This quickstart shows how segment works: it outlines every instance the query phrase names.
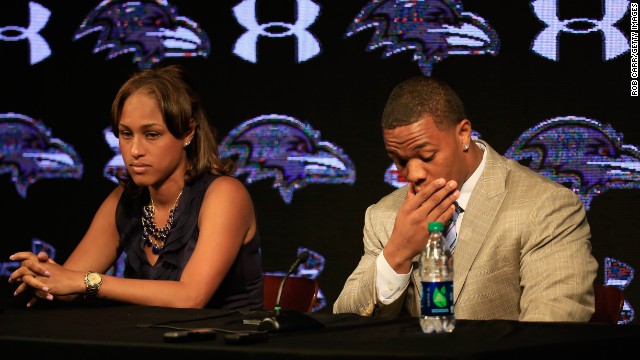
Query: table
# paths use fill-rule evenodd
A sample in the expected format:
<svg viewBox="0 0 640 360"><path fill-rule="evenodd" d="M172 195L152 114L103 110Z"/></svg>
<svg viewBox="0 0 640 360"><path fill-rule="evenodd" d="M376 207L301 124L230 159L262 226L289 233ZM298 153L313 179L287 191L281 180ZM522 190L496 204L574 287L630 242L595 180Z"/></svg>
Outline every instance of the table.
<svg viewBox="0 0 640 360"><path fill-rule="evenodd" d="M272 315L264 311L238 311L214 309L181 309L94 302L86 302L70 304L40 302L30 310L21 302L4 299L0 304L0 345L3 350L17 354L17 358L61 358L116 359L120 357L168 358L185 359L197 356L220 359L232 358L271 359L484 359L507 358L511 359L586 358L612 359L637 350L640 337L640 326L586 323L524 323L500 320L482 321L458 320L456 330L450 334L422 334L416 318L387 319L363 317L352 314L313 313L304 315L321 323L323 328L273 332L269 332L267 340L259 343L236 345L226 344L222 331L214 340L179 343L164 342L163 334L171 329L147 325L193 328L209 327L231 331L257 331L259 326L243 323Z"/></svg>

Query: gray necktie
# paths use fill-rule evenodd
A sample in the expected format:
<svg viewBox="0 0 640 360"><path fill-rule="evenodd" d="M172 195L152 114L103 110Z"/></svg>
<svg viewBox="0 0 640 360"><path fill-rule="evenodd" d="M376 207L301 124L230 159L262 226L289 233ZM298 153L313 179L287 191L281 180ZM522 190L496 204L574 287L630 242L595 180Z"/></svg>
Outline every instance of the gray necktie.
<svg viewBox="0 0 640 360"><path fill-rule="evenodd" d="M450 220L447 222L444 233L446 242L446 245L450 250L453 254L457 239L456 230L456 221L460 213L465 211L459 206L457 202L454 202L455 210Z"/></svg>

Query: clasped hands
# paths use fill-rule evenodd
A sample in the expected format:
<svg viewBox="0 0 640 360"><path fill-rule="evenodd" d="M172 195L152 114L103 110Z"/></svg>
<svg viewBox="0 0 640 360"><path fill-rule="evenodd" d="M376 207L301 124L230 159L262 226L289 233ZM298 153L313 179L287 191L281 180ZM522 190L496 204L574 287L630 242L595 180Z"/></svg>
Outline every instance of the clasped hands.
<svg viewBox="0 0 640 360"><path fill-rule="evenodd" d="M30 307L40 299L54 300L54 295L65 295L59 291L55 292L50 281L51 274L64 268L51 259L46 252L40 252L37 255L31 252L19 252L10 256L9 260L16 261L20 261L20 267L13 272L9 277L8 281L10 284L19 283L14 293L15 297L26 291L33 291L34 297L27 303L27 307Z"/></svg>
<svg viewBox="0 0 640 360"><path fill-rule="evenodd" d="M393 230L387 244L384 249L384 256L389 265L398 273L408 273L411 268L412 259L423 251L429 236L428 227L429 222L439 221L443 223L450 219L455 210L454 202L459 198L460 194L455 180L446 181L440 178L424 186L417 191L415 184L409 183L407 195L397 214Z"/></svg>

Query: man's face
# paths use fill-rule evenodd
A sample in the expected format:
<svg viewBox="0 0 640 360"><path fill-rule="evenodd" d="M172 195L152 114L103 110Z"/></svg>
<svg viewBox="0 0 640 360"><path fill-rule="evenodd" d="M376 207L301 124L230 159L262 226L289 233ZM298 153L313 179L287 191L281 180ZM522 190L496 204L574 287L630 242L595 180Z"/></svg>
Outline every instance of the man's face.
<svg viewBox="0 0 640 360"><path fill-rule="evenodd" d="M423 119L412 124L391 129L383 129L383 136L387 153L394 162L398 170L414 187L416 192L426 185L439 178L443 178L447 181L455 180L461 185L465 179L466 166L461 149L460 139L457 135L457 127L442 130L438 129L430 116L425 116Z"/></svg>

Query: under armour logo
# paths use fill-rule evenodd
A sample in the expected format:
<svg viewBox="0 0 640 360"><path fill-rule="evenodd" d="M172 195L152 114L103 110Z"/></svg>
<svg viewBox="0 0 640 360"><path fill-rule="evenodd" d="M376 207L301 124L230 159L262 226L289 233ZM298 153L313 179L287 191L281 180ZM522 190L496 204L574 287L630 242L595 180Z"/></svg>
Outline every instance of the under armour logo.
<svg viewBox="0 0 640 360"><path fill-rule="evenodd" d="M557 17L557 0L535 0L531 3L534 12L538 18L548 26L548 27L541 31L535 39L532 46L533 51L553 61L558 61L559 57L559 50L558 37L561 32L566 32L574 34L584 34L597 31L601 33L604 41L603 57L604 61L610 60L628 51L629 47L628 41L624 35L615 25L625 14L629 6L629 0L604 0L604 13L601 20L597 20L585 18L580 18L561 20Z"/></svg>
<svg viewBox="0 0 640 360"><path fill-rule="evenodd" d="M29 41L30 49L30 64L32 65L41 61L48 57L51 53L50 47L43 37L39 33L47 23L51 13L48 9L39 4L34 2L30 2L29 7L30 11L28 28L17 26L10 26L0 27L0 41L18 41L26 39ZM14 36L5 35L15 33L19 33Z"/></svg>
<svg viewBox="0 0 640 360"><path fill-rule="evenodd" d="M320 47L319 43L313 35L306 29L314 23L319 14L320 7L310 0L296 0L297 8L296 13L298 17L297 21L292 24L281 22L274 22L259 24L256 18L256 0L245 0L233 8L234 15L240 24L245 27L248 31L241 36L236 42L233 51L238 56L250 62L257 63L257 41L260 36L265 36L273 38L279 38L289 36L297 36L297 51L296 62L303 62L317 55L320 51ZM271 30L284 28L288 30L280 33Z"/></svg>

